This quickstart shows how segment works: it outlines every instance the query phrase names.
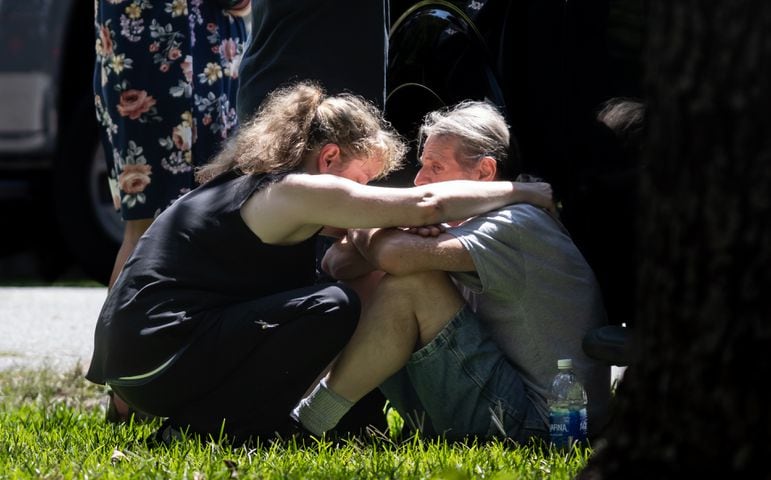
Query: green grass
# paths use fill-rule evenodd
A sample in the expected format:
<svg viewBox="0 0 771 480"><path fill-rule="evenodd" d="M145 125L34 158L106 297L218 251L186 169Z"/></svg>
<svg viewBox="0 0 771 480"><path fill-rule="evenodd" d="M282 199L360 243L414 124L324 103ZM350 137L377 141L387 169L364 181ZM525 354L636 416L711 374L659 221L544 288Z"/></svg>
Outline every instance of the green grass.
<svg viewBox="0 0 771 480"><path fill-rule="evenodd" d="M448 479L570 479L585 465L591 449L576 449L567 453L533 447L516 447L502 442L462 445L414 437L392 442L385 434L365 442L350 440L337 445L323 440L311 446L301 447L293 443L274 444L248 448L230 446L221 442L203 442L185 438L167 447L149 447L144 441L160 424L159 419L148 423L115 426L104 422L106 399L104 389L85 381L81 370L76 368L69 372L59 373L49 369L0 371L0 478L19 479L133 479L140 478L155 479L176 478L193 480L246 478L265 479Z"/></svg>

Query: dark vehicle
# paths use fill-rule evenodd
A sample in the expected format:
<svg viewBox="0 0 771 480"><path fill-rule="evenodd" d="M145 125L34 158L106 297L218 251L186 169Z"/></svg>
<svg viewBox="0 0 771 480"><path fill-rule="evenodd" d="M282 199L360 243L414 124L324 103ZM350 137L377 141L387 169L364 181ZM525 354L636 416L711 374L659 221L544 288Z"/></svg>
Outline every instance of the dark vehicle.
<svg viewBox="0 0 771 480"><path fill-rule="evenodd" d="M37 247L54 262L63 260L52 256L71 256L86 274L104 283L107 279L122 235L121 220L114 210L107 186L105 161L98 141L91 86L94 60L93 0L0 0L0 144L0 200L35 204L42 213L16 218L14 229L39 228Z"/></svg>
<svg viewBox="0 0 771 480"><path fill-rule="evenodd" d="M562 218L599 276L611 315L618 323L629 320L634 277L632 240L634 215L633 189L636 165L625 165L610 156L594 116L600 103L611 96L640 96L640 60L645 0L599 0L585 3L572 0L392 0L386 115L406 137L415 138L415 127L427 111L465 99L489 99L503 110L518 141L521 160L518 170L541 177L552 183L563 206ZM122 224L112 205L96 129L91 88L94 49L92 0L0 0L0 161L0 199L23 195L42 203L68 252L89 276L104 283L109 275L121 237ZM399 185L409 183L417 167L415 163L389 181ZM48 239L43 251L57 241Z"/></svg>

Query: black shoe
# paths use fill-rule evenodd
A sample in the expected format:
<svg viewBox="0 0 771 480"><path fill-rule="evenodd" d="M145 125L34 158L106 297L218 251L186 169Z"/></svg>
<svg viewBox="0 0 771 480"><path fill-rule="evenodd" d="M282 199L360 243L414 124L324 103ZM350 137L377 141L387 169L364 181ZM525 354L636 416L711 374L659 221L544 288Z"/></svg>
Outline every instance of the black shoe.
<svg viewBox="0 0 771 480"><path fill-rule="evenodd" d="M166 419L158 429L146 439L146 443L151 447L164 446L169 447L175 442L184 438L185 438L185 434L177 427L173 423L170 419Z"/></svg>

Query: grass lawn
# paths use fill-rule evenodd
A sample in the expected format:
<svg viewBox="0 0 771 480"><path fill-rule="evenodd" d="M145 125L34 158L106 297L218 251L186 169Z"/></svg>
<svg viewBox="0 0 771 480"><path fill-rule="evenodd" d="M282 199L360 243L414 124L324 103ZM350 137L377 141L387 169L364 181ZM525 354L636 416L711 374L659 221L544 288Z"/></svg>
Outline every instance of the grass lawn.
<svg viewBox="0 0 771 480"><path fill-rule="evenodd" d="M322 440L311 446L300 447L292 443L274 444L250 448L230 446L221 442L202 442L192 439L183 439L168 447L149 447L144 440L160 425L160 419L144 424L114 426L104 422L106 397L103 389L86 381L78 368L63 374L49 369L0 371L0 479L94 479L182 478L195 480L247 478L264 479L383 479L557 479L571 479L585 464L592 450L577 448L567 453L532 447L516 447L506 443L460 445L414 437L395 441L384 435L363 442L350 440L338 445Z"/></svg>

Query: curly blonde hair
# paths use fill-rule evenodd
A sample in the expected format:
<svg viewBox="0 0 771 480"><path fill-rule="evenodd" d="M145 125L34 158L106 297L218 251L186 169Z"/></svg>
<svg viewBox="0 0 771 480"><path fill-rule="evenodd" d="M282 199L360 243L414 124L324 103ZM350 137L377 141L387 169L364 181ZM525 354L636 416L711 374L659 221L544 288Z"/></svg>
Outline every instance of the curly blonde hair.
<svg viewBox="0 0 771 480"><path fill-rule="evenodd" d="M321 86L313 82L305 81L273 91L267 98L253 119L241 126L236 134L227 141L224 147L212 162L198 169L196 176L198 183L203 183L226 171L237 170L244 174L283 173L298 170L308 156L317 154L324 145L332 143L340 147L344 158L350 155L357 155L382 160L382 165L375 179L381 178L401 167L407 147L399 135L383 117L376 107L359 96L347 93L328 97Z"/></svg>

